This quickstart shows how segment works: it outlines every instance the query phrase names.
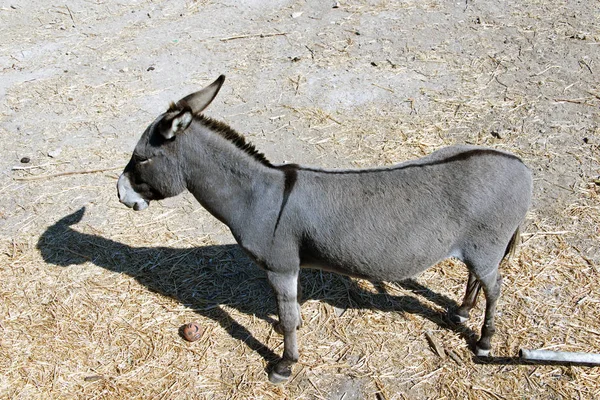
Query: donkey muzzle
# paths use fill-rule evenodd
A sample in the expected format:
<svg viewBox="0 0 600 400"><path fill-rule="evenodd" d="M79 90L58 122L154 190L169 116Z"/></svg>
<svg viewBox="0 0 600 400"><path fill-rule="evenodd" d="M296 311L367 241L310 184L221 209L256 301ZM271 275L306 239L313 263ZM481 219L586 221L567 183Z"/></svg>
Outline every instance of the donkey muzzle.
<svg viewBox="0 0 600 400"><path fill-rule="evenodd" d="M123 172L118 180L117 186L119 201L128 207L132 208L136 211L140 211L146 209L149 205L149 201L145 199L139 194L134 190L128 177Z"/></svg>

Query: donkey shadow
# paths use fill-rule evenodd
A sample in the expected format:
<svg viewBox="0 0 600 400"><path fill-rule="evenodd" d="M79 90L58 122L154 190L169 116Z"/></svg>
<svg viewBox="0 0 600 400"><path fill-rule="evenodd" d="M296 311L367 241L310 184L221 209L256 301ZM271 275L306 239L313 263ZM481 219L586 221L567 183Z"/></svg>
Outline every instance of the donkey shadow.
<svg viewBox="0 0 600 400"><path fill-rule="evenodd" d="M264 272L251 261L238 245L212 245L195 248L133 247L99 236L79 232L71 228L81 220L85 212L84 207L53 224L40 236L37 247L47 263L65 267L90 262L111 271L128 274L152 291L173 298L201 315L217 322L234 338L243 342L251 349L261 355L269 365L279 360L279 356L255 338L245 327L238 323L220 306L224 305L236 308L243 313L255 316L271 323L275 322L271 316L276 313L276 304ZM323 301L339 309L351 308L401 312L419 315L435 323L442 328L456 332L473 347L478 335L467 326L452 324L446 312L430 308L414 296L395 296L387 294L383 286L375 284L378 294L359 287L354 280L341 275L305 269L300 278L303 289L303 301L313 299ZM439 305L444 311L458 306L455 301L434 292L410 279L397 285Z"/></svg>

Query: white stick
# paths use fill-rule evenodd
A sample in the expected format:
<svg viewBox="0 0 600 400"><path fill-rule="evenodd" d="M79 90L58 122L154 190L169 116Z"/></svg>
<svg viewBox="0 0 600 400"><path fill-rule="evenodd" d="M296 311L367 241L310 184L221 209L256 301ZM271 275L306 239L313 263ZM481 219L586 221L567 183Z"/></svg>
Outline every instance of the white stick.
<svg viewBox="0 0 600 400"><path fill-rule="evenodd" d="M600 365L600 354L594 353L570 352L561 352L542 350L534 350L520 349L519 354L520 358L525 360L536 361L568 362L585 364Z"/></svg>

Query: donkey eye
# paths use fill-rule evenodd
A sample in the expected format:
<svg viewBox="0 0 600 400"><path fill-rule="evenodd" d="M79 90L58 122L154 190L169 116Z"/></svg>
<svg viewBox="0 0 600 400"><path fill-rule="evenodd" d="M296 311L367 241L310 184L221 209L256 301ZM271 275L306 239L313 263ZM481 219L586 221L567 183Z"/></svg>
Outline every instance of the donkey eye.
<svg viewBox="0 0 600 400"><path fill-rule="evenodd" d="M150 159L148 158L143 157L138 155L134 155L133 157L135 162L139 164L144 164L150 161Z"/></svg>

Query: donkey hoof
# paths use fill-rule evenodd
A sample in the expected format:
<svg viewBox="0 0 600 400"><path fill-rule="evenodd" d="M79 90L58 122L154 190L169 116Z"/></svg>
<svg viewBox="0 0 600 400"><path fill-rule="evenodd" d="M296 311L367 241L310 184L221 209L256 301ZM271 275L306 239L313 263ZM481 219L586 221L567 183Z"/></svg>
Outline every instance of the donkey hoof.
<svg viewBox="0 0 600 400"><path fill-rule="evenodd" d="M280 368L279 369L277 364L269 373L269 381L274 384L280 384L287 381L290 378L292 370L290 366Z"/></svg>
<svg viewBox="0 0 600 400"><path fill-rule="evenodd" d="M479 357L485 358L490 356L491 349L484 349L480 347L477 345L475 350L475 354Z"/></svg>

